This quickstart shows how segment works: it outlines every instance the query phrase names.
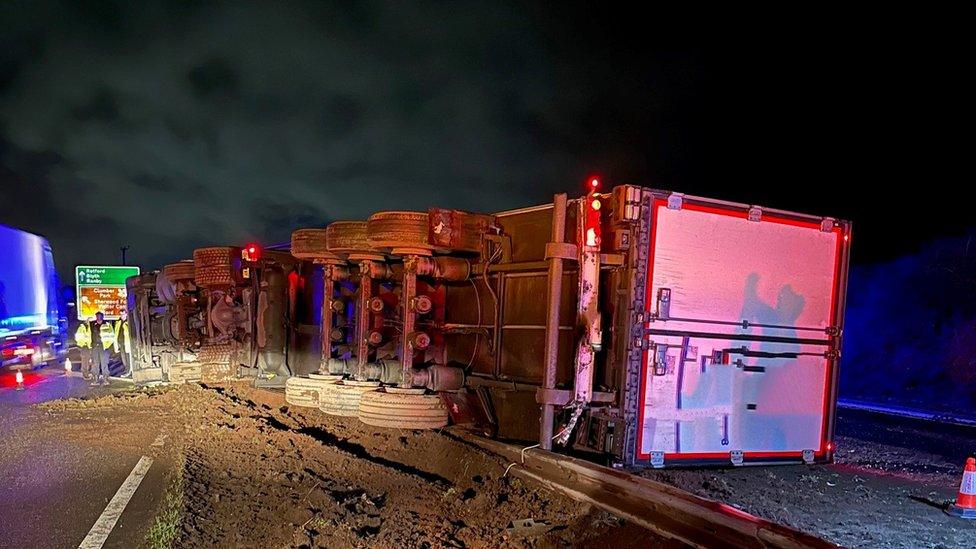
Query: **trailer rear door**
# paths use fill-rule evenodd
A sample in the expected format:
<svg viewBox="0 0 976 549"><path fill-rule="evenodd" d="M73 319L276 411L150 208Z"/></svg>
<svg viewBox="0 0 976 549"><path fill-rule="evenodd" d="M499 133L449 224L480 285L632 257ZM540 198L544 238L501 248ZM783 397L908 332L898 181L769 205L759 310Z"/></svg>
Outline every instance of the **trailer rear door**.
<svg viewBox="0 0 976 549"><path fill-rule="evenodd" d="M848 224L785 212L763 212L757 208L695 198L660 195L652 202L645 319L646 326L638 417L637 461L680 463L692 460L745 462L811 459L824 460L829 452L835 379L845 280Z"/></svg>

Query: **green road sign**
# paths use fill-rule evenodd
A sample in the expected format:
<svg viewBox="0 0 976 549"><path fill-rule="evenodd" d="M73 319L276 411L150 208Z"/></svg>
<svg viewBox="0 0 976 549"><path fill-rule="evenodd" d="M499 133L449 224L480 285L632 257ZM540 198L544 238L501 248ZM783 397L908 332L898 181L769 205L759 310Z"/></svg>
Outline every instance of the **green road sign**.
<svg viewBox="0 0 976 549"><path fill-rule="evenodd" d="M102 312L107 320L117 320L126 306L126 291L125 282L128 277L139 275L141 270L137 267L125 266L79 266L75 268L77 304L76 311L79 320L88 320L94 317L95 313Z"/></svg>

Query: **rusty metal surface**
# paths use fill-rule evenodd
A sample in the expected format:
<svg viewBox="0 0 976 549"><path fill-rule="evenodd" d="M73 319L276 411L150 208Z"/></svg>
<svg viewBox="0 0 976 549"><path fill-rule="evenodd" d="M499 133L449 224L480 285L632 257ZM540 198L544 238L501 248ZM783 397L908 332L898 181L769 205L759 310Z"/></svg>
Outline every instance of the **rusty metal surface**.
<svg viewBox="0 0 976 549"><path fill-rule="evenodd" d="M494 223L494 216L439 208L431 208L428 212L429 233L428 238L430 244L438 249L475 253L481 251L482 238Z"/></svg>
<svg viewBox="0 0 976 549"><path fill-rule="evenodd" d="M369 260L364 260L360 263L359 270L360 275L359 282L359 297L356 309L355 332L357 367L355 375L355 379L365 379L365 372L369 357L369 347L368 334L370 330L371 318L369 303L373 296L373 280L371 276L373 262Z"/></svg>
<svg viewBox="0 0 976 549"><path fill-rule="evenodd" d="M411 338L415 328L416 312L413 308L413 301L417 294L416 260L408 257L405 261L401 287L400 309L401 331L400 356L403 378L402 385L409 386L412 382L411 370L414 362L414 343Z"/></svg>
<svg viewBox="0 0 976 549"><path fill-rule="evenodd" d="M558 257L549 257L549 266L547 280L548 291L547 298L545 341L543 364L542 389L551 389L555 388L559 350L560 305L562 300L563 274L563 260ZM566 232L567 194L555 194L552 215L551 242L559 243L564 241ZM550 404L543 404L539 438L540 446L547 450L552 447L554 412L554 406Z"/></svg>
<svg viewBox="0 0 976 549"><path fill-rule="evenodd" d="M719 502L699 497L672 486L574 458L538 449L523 450L516 446L457 431L461 438L513 462L509 474L537 483L582 502L589 503L633 522L657 534L695 547L780 548L798 549L805 548L835 548L834 544L798 530L759 518Z"/></svg>
<svg viewBox="0 0 976 549"><path fill-rule="evenodd" d="M333 308L335 288L335 280L333 273L335 266L329 265L323 265L322 282L323 289L321 309L321 322L320 339L321 355L318 371L322 373L327 373L329 360L332 356L332 343L331 339L334 322L334 316L335 312Z"/></svg>

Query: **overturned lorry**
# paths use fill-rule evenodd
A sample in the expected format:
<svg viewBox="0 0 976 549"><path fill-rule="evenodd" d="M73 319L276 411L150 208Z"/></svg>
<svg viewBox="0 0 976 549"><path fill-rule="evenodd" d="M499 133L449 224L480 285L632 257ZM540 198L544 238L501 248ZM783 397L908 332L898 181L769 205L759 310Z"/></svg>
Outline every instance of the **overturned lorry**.
<svg viewBox="0 0 976 549"><path fill-rule="evenodd" d="M542 448L563 447L627 466L820 462L832 460L833 421L849 252L850 222L625 185L603 193L594 179L581 199L558 194L550 204L492 214L479 214L436 208L423 212L379 212L362 221L345 221L294 231L289 253L252 246L196 249L192 282L182 285L183 314L169 312L182 334L181 353L164 374L171 381L248 379L258 386L284 386L290 404L317 407L329 414L352 416L377 427L420 429L441 427L450 422L471 425L490 436L537 442Z"/></svg>
<svg viewBox="0 0 976 549"><path fill-rule="evenodd" d="M320 406L327 414L354 415L371 425L401 428L432 428L453 422L473 424L486 433L514 440L536 440L542 448L563 445L629 466L822 462L832 459L833 421L849 249L849 222L626 185L602 194L595 179L587 195L575 200L558 194L551 204L488 215L437 209L421 212L379 212L365 221L336 222L325 228L296 230L291 251L297 258L320 265L322 290L319 371L287 381L291 403Z"/></svg>
<svg viewBox="0 0 976 549"><path fill-rule="evenodd" d="M161 270L141 274L127 279L127 309L130 328L130 353L133 381L140 384L169 380L171 374L178 380L181 366L195 361L202 341L202 329L205 320L200 303L200 288L194 283L194 263L189 260L164 266Z"/></svg>

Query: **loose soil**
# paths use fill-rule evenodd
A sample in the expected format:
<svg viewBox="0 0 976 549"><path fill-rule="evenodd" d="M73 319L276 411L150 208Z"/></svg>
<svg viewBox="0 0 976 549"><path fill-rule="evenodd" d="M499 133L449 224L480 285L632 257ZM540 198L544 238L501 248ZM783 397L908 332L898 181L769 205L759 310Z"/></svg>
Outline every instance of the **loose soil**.
<svg viewBox="0 0 976 549"><path fill-rule="evenodd" d="M460 440L451 431L400 431L369 427L352 418L329 417L316 409L287 406L282 395L235 384L136 391L97 398L54 401L38 407L47 416L45 435L64 440L105 438L104 445L130 449L145 445L161 432L168 437L160 462L175 464L169 477L178 479L178 514L159 501L159 512L176 531L171 544L181 547L231 546L248 547L543 547L570 546L657 547L674 545L618 518L503 474L507 463ZM964 457L976 446L974 431L842 413L838 423L837 463L830 465L643 471L643 475L734 506L761 517L799 528L846 547L976 547L976 524L944 515L943 508L954 498ZM509 528L515 520L531 518L544 526L520 532Z"/></svg>
<svg viewBox="0 0 976 549"><path fill-rule="evenodd" d="M96 398L56 401L41 406L67 425L79 414L98 421L100 415L118 422L137 417L168 437L166 443L179 453L180 488L183 502L173 546L185 547L233 546L242 547L543 547L572 546L670 547L675 546L622 519L503 474L508 464L446 432L390 430L366 426L353 418L330 417L315 409L288 406L282 395L237 384L214 386L191 385ZM529 517L542 524L528 530L511 529L514 522Z"/></svg>

